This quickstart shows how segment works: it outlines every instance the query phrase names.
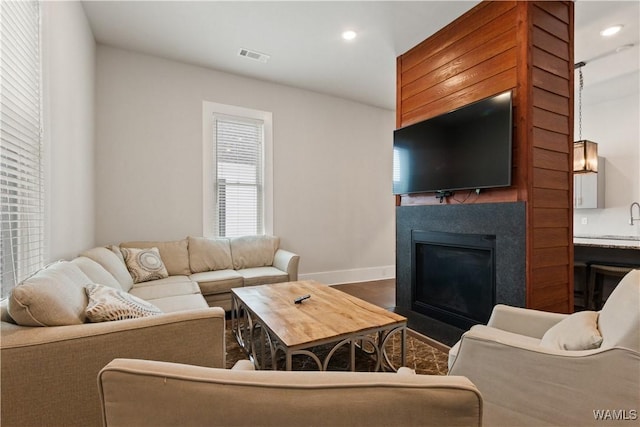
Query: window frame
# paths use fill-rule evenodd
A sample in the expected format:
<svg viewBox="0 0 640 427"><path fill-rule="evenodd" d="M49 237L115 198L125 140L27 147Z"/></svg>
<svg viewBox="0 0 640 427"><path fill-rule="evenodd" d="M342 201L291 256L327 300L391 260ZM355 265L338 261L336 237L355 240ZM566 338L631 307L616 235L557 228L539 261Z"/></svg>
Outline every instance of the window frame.
<svg viewBox="0 0 640 427"><path fill-rule="evenodd" d="M263 146L263 220L264 234L273 235L273 138L272 113L265 111L207 101L203 101L203 150L202 154L203 164L203 237L218 237L216 223L218 216L215 208L216 204L215 194L216 188L216 172L214 124L214 115L237 117L241 119L258 120L263 122L264 137Z"/></svg>

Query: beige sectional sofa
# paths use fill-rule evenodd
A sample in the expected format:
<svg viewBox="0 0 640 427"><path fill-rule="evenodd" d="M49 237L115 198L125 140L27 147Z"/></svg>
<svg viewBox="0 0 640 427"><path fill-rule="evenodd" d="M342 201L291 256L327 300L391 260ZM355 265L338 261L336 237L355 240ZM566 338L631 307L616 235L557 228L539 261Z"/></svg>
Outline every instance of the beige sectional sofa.
<svg viewBox="0 0 640 427"><path fill-rule="evenodd" d="M220 368L225 367L225 310L230 308L230 288L297 279L298 256L278 248L279 240L271 236L253 236L233 239L209 239L193 237L171 242L125 242L120 247L136 248L157 247L169 277L134 284L119 246L92 248L73 260L54 262L17 286L9 298L1 303L0 377L1 391L0 424L4 426L39 425L91 426L101 424L99 398L96 386L96 375L113 358L125 357L181 363ZM98 323L88 322L88 307L87 284L99 284L107 291L138 298L163 313L145 317Z"/></svg>
<svg viewBox="0 0 640 427"><path fill-rule="evenodd" d="M210 306L221 307L227 311L231 310L231 296L230 292L231 288L298 280L299 255L279 248L279 238L274 236L249 236L212 239L192 236L178 241L133 241L110 247L111 251L124 263L120 248L146 248L157 247L168 272L169 278L134 285L130 277L123 277L120 282L132 294L151 301L163 295L169 290L176 292L184 287L186 292L189 285L175 285L179 283L197 283L200 292ZM96 248L81 254L102 264L105 268L113 262L104 252L104 248Z"/></svg>

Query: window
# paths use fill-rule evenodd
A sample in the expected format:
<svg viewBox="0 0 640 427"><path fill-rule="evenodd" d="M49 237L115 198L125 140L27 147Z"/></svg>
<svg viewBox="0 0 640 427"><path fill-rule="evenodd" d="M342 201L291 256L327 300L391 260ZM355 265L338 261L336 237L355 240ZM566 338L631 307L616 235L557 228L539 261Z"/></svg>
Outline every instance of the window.
<svg viewBox="0 0 640 427"><path fill-rule="evenodd" d="M41 114L40 4L34 1L6 2L1 2L0 17L0 85L0 258L1 296L5 297L17 283L42 267L44 255L44 211Z"/></svg>
<svg viewBox="0 0 640 427"><path fill-rule="evenodd" d="M271 204L270 167L266 159L270 157L271 123L271 114L263 112L219 104L205 103L205 142L204 147L205 191L204 234L217 237L228 237L271 233L270 208Z"/></svg>
<svg viewBox="0 0 640 427"><path fill-rule="evenodd" d="M214 225L217 236L234 236L263 234L263 178L262 174L263 164L263 121L246 120L242 118L223 116L214 113L214 138L216 170L215 187L215 202L217 218Z"/></svg>

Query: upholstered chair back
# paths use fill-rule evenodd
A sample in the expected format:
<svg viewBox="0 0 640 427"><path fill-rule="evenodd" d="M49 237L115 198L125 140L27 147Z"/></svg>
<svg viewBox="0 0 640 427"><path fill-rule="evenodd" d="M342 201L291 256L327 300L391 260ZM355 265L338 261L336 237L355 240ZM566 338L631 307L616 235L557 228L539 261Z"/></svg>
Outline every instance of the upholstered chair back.
<svg viewBox="0 0 640 427"><path fill-rule="evenodd" d="M611 347L622 347L631 349L640 352L640 270L635 269L628 273L619 283L609 297L600 312L598 322L598 327L603 337L602 348Z"/></svg>

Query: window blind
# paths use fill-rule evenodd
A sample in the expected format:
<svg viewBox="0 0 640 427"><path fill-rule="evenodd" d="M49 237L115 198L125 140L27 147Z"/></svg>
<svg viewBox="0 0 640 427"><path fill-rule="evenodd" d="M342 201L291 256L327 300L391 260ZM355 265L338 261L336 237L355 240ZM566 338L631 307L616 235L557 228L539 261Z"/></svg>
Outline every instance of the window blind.
<svg viewBox="0 0 640 427"><path fill-rule="evenodd" d="M263 215L264 200L263 189L263 161L264 125L263 121L219 115L215 114L214 119L214 131L216 176L215 182L216 235L223 237L264 234Z"/></svg>
<svg viewBox="0 0 640 427"><path fill-rule="evenodd" d="M40 42L40 4L33 1L2 1L0 5L0 205L0 263L1 293L3 298L20 281L39 269L43 265L44 239L44 209L41 122L41 65Z"/></svg>

